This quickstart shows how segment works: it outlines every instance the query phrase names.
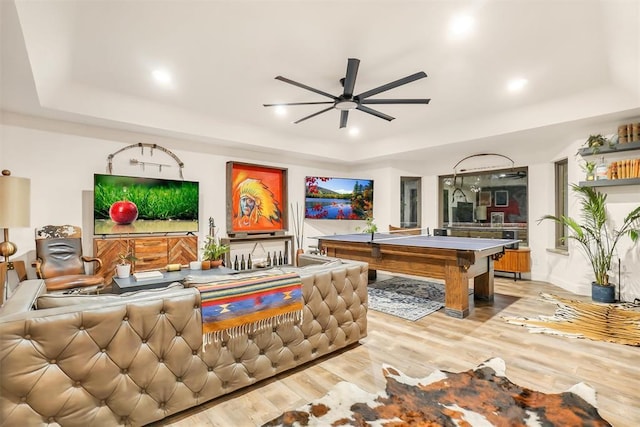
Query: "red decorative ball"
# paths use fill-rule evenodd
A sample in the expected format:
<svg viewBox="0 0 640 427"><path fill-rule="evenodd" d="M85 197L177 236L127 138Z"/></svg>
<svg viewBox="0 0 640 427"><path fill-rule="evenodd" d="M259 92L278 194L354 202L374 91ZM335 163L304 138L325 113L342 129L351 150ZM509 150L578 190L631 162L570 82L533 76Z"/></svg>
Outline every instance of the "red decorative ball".
<svg viewBox="0 0 640 427"><path fill-rule="evenodd" d="M115 223L120 224L130 224L136 220L138 216L138 210L137 206L133 202L126 200L117 201L112 204L109 210L110 217Z"/></svg>

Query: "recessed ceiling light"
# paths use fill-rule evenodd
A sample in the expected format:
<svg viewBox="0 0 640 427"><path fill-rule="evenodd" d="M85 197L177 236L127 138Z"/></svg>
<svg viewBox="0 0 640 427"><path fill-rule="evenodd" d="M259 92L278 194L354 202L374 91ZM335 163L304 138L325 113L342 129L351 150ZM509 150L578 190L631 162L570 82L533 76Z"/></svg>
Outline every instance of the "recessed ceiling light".
<svg viewBox="0 0 640 427"><path fill-rule="evenodd" d="M474 18L470 15L465 14L461 14L453 17L450 22L449 27L449 33L452 37L457 38L462 38L470 34L475 26L475 22Z"/></svg>
<svg viewBox="0 0 640 427"><path fill-rule="evenodd" d="M510 80L507 85L507 89L511 92L516 92L520 91L527 85L528 81L527 79L521 78L516 78L511 80Z"/></svg>
<svg viewBox="0 0 640 427"><path fill-rule="evenodd" d="M157 69L152 72L152 76L156 83L163 85L167 85L171 83L172 79L172 77L170 73L166 70L162 69Z"/></svg>
<svg viewBox="0 0 640 427"><path fill-rule="evenodd" d="M287 111L285 107L283 106L277 106L275 109L275 114L279 116L285 116L287 113Z"/></svg>
<svg viewBox="0 0 640 427"><path fill-rule="evenodd" d="M356 127L350 127L348 132L350 136L355 136L359 135L360 131L360 129Z"/></svg>

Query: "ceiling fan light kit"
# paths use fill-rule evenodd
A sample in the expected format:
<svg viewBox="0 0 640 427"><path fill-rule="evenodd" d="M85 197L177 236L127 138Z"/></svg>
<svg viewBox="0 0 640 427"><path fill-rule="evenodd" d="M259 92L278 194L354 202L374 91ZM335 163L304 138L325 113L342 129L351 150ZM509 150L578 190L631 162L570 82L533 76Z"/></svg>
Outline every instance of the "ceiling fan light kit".
<svg viewBox="0 0 640 427"><path fill-rule="evenodd" d="M340 111L340 128L345 128L347 124L349 111L356 109L388 121L394 120L394 117L388 115L367 106L368 105L413 104L428 104L431 99L367 99L370 97L426 77L426 73L421 71L408 76L356 95L353 95L360 59L349 58L345 77L339 80L344 87L342 95L335 96L323 91L289 79L282 76L274 77L276 79L301 88L332 99L332 101L280 103L276 104L262 104L266 107L279 107L286 106L332 104L330 106L293 122L296 124L331 110L335 109Z"/></svg>

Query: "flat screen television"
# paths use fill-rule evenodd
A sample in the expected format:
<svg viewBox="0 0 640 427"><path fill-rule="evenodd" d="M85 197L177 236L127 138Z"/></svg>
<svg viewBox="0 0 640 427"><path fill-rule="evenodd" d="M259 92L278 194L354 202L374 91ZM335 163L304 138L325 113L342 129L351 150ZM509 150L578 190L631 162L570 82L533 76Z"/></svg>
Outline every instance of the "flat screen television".
<svg viewBox="0 0 640 427"><path fill-rule="evenodd" d="M199 183L190 181L98 174L94 174L94 235L126 234L185 233L198 231L199 205Z"/></svg>
<svg viewBox="0 0 640 427"><path fill-rule="evenodd" d="M305 218L310 219L345 220L365 220L373 215L373 180L367 179L341 178L309 176L305 177Z"/></svg>

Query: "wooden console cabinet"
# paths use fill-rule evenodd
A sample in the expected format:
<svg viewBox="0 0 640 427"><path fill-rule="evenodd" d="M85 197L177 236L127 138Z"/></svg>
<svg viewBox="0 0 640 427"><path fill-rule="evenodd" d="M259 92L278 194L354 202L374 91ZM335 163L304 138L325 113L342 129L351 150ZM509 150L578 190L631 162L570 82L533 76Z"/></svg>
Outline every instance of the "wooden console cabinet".
<svg viewBox="0 0 640 427"><path fill-rule="evenodd" d="M105 277L105 282L109 284L114 273L115 267L119 260L118 255L128 239L134 255L138 260L132 265L132 272L163 269L169 264L180 264L184 266L188 265L190 261L198 260L198 243L197 236L170 236L154 237L135 237L127 239L108 238L94 238L94 256L100 258L103 262L103 268L96 273Z"/></svg>
<svg viewBox="0 0 640 427"><path fill-rule="evenodd" d="M494 262L494 270L496 271L509 272L514 274L514 280L516 280L516 274L521 279L521 273L526 273L531 271L530 258L530 249L526 247L522 247L518 249L505 249L505 255L498 260Z"/></svg>

